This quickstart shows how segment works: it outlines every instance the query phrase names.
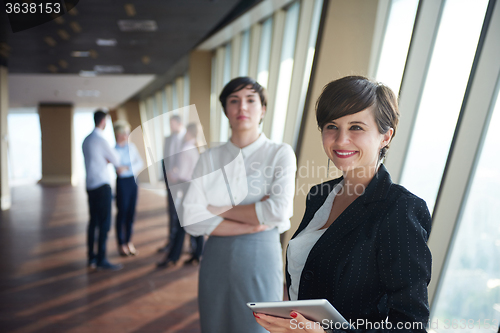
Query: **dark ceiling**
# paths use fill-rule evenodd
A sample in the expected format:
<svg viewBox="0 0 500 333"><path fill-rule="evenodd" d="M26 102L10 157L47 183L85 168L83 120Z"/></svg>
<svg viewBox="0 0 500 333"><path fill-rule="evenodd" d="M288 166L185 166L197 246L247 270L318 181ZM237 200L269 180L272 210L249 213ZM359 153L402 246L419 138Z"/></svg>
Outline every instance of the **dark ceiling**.
<svg viewBox="0 0 500 333"><path fill-rule="evenodd" d="M96 66L121 66L124 74L150 74L163 75L192 49L212 32L262 0L131 0L127 1L111 0L83 0L78 2L75 8L57 19L27 30L13 33L4 10L0 14L3 28L0 37L0 54L7 55L7 64L9 73L66 73L77 74L81 71L93 71ZM157 31L120 31L119 20L153 20L157 27ZM97 46L97 39L116 40L116 46ZM88 52L89 57L72 57L74 51Z"/></svg>

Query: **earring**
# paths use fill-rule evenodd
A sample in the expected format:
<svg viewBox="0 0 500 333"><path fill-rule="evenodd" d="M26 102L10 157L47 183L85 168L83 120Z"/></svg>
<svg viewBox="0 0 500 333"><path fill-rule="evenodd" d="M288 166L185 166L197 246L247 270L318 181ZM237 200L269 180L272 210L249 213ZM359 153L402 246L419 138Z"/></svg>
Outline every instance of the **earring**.
<svg viewBox="0 0 500 333"><path fill-rule="evenodd" d="M329 170L330 160L328 157L327 170L327 175L326 175L328 179L329 175Z"/></svg>

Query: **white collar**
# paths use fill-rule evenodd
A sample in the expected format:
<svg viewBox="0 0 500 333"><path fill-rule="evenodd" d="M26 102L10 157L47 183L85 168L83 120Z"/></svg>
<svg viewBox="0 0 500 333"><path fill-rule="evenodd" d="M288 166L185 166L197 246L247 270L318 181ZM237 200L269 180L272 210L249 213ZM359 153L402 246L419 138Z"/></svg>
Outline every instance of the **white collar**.
<svg viewBox="0 0 500 333"><path fill-rule="evenodd" d="M236 146L229 140L227 144L227 146L230 152L235 154L235 155L239 154L240 149L244 158L249 156L262 147L263 144L268 141L268 140L264 133L260 133L259 137L252 143L243 148L240 148Z"/></svg>
<svg viewBox="0 0 500 333"><path fill-rule="evenodd" d="M98 127L95 127L94 132L100 136L103 137L104 134L102 133L104 133L102 129Z"/></svg>

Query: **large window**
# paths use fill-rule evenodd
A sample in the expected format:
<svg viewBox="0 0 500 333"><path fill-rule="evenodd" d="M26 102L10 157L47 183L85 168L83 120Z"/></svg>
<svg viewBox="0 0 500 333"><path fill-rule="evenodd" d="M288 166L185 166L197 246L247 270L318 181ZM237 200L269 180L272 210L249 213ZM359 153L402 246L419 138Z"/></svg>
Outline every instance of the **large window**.
<svg viewBox="0 0 500 333"><path fill-rule="evenodd" d="M257 80L262 86L267 88L269 76L269 68L271 49L273 21L273 20L272 16L263 22L260 43L258 63L258 69Z"/></svg>
<svg viewBox="0 0 500 333"><path fill-rule="evenodd" d="M287 114L288 102L292 77L294 60L295 46L299 18L300 2L295 2L287 11L286 16L285 27L280 62L278 81L274 106L271 135L271 139L276 142L282 142L283 138L284 128Z"/></svg>
<svg viewBox="0 0 500 333"><path fill-rule="evenodd" d="M229 43L225 46L224 55L223 80L223 87L231 80L231 44ZM229 137L229 122L227 118L222 111L220 119L221 123L220 124L220 136L219 138L220 142L224 142L228 141Z"/></svg>
<svg viewBox="0 0 500 333"><path fill-rule="evenodd" d="M433 323L441 322L440 328L444 328L446 321L462 326L462 319L472 320L466 322L466 327L459 332L496 332L500 324L500 225L499 221L500 211L500 156L497 152L500 146L500 113L500 99L497 95L496 104L486 137L472 181L470 191L465 203L464 212L458 225L458 230L451 248L451 253L434 309ZM488 319L492 329L484 329Z"/></svg>
<svg viewBox="0 0 500 333"><path fill-rule="evenodd" d="M33 183L37 181L41 178L41 134L40 129L39 116L35 109L17 109L15 110L10 110L7 118L8 132L9 136L8 147L9 177L11 186L14 186L26 183Z"/></svg>
<svg viewBox="0 0 500 333"><path fill-rule="evenodd" d="M417 117L403 171L401 183L411 191L424 199L432 213L448 155L456 124L462 103L483 22L488 0L448 0L445 4L419 108Z"/></svg>
<svg viewBox="0 0 500 333"><path fill-rule="evenodd" d="M382 48L376 74L376 79L386 84L397 94L400 88L403 73L413 29L416 14L419 0L392 0L390 6L390 10L386 28L383 40Z"/></svg>
<svg viewBox="0 0 500 333"><path fill-rule="evenodd" d="M241 34L241 50L240 55L239 70L238 75L241 76L248 76L249 61L250 45L250 30L248 29Z"/></svg>

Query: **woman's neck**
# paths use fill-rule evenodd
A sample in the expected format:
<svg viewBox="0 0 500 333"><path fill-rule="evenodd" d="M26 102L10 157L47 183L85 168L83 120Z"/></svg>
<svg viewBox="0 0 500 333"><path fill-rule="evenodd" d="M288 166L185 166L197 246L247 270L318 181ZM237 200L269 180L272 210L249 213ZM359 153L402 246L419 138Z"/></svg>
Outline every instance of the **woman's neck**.
<svg viewBox="0 0 500 333"><path fill-rule="evenodd" d="M241 149L251 144L256 141L259 137L260 133L256 129L255 131L251 130L253 131L235 132L233 131L230 141L237 147Z"/></svg>
<svg viewBox="0 0 500 333"><path fill-rule="evenodd" d="M366 188L373 178L377 172L380 166L379 162L376 166L368 166L355 169L343 172L344 182L344 186L347 190L346 193L359 195L363 194Z"/></svg>

